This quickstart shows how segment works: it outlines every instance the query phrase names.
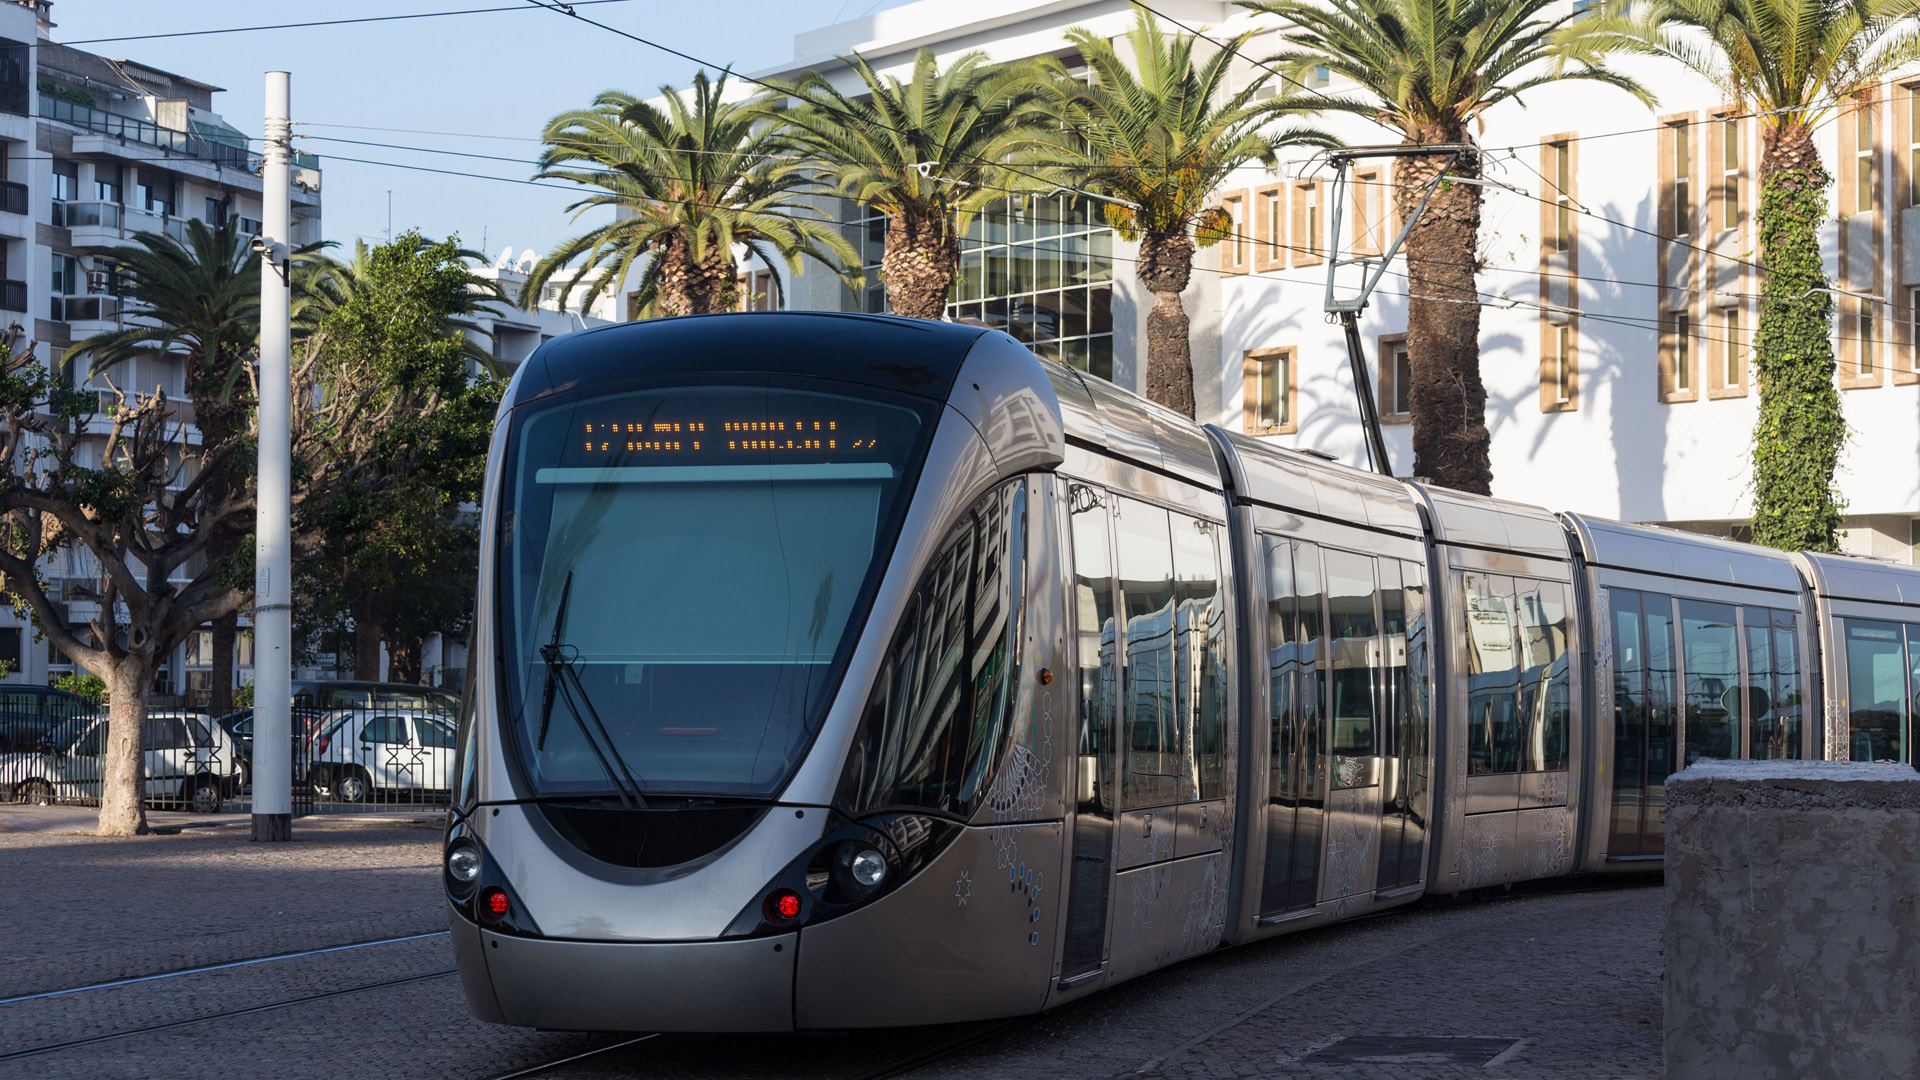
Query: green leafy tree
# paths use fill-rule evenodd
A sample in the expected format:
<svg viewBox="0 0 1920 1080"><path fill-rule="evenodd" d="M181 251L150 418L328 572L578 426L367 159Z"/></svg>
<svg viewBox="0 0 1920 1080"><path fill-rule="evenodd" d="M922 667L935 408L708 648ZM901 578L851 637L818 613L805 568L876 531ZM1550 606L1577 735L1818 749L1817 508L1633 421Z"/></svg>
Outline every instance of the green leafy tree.
<svg viewBox="0 0 1920 1080"><path fill-rule="evenodd" d="M639 266L635 305L675 316L733 310L738 292L734 245L741 245L771 267L778 260L797 274L805 257L844 267L854 265L854 252L834 222L821 215L806 199L819 185L802 164L777 155L775 131L758 104L724 102L726 74L714 79L699 71L686 94L662 86L664 108L619 91L603 92L590 108L561 113L547 124L537 178L578 184L590 191L567 207L576 217L589 211L614 211L614 220L566 240L534 267L518 301L531 310L546 282L574 267L567 279L568 294L590 280L589 296L621 286Z"/></svg>
<svg viewBox="0 0 1920 1080"><path fill-rule="evenodd" d="M1650 105L1652 97L1632 79L1604 65L1615 44L1607 34L1593 32L1597 14L1574 15L1557 0L1269 0L1241 5L1280 17L1288 47L1266 61L1296 79L1321 66L1352 82L1355 92L1326 96L1321 107L1369 116L1399 131L1405 144L1471 144L1472 126L1488 109L1545 85L1578 79L1618 87ZM1490 494L1492 472L1479 353L1480 312L1475 278L1481 211L1480 187L1446 182L1435 193L1404 244L1410 289L1407 342L1412 369L1411 409L1414 473L1459 490ZM1420 191L1440 169L1467 180L1480 177L1478 153L1470 150L1457 157L1399 157L1394 174L1396 207L1403 221L1411 217Z"/></svg>
<svg viewBox="0 0 1920 1080"><path fill-rule="evenodd" d="M775 82L780 94L766 100L790 144L813 158L843 196L882 212L889 218L881 270L893 314L924 319L941 319L960 257L959 239L973 216L1004 198L1009 181L1021 178L1001 164L1018 149L1030 145L1041 119L1026 107L1042 92L1045 70L1032 63L991 64L984 53L967 53L941 71L931 50L920 49L908 78L880 77L860 55L843 58L860 80L859 94L848 95L815 70L789 82Z"/></svg>
<svg viewBox="0 0 1920 1080"><path fill-rule="evenodd" d="M356 675L375 677L383 639L398 674L419 678L419 641L434 629L457 629L473 599L475 526L458 512L461 502L477 499L501 384L486 375L474 379L470 316L491 296L492 284L472 272L473 252L408 231L387 244L357 250L354 262L319 271L334 280L314 283L316 329L302 344L299 381L322 405L295 418L310 454L302 459L303 479L296 517L302 581L324 585L316 606L347 612L354 623Z"/></svg>
<svg viewBox="0 0 1920 1080"><path fill-rule="evenodd" d="M1252 35L1240 34L1204 60L1196 56L1194 35L1168 35L1153 16L1143 10L1124 39L1126 56L1105 37L1080 27L1067 32L1095 77L1090 84L1079 83L1055 63L1052 100L1031 107L1034 112L1057 119L1046 135L1046 157L1064 162L1071 184L1113 200L1103 203L1104 217L1124 239L1139 241L1137 276L1155 299L1147 320L1146 396L1192 417L1195 413L1189 322L1180 295L1189 285L1195 249L1216 244L1233 232L1227 212L1208 204L1216 187L1234 170L1253 161L1274 166L1279 148L1292 145L1332 145L1331 135L1299 124L1269 130L1270 121L1303 111L1313 104L1291 96L1260 100L1269 75L1261 71L1237 92L1228 90L1228 73L1235 54Z"/></svg>
<svg viewBox="0 0 1920 1080"><path fill-rule="evenodd" d="M254 515L254 500L246 484L229 485L217 497L208 483L248 448L251 431L218 443L189 442L178 406L163 394L132 396L120 391L105 416L97 412L96 394L68 386L64 375L27 352L0 345L0 579L0 588L30 611L39 633L104 686L109 707L103 751L99 834L124 837L145 832L142 736L153 677L161 664L199 626L238 612L248 591L227 581L218 562L206 557L213 538L244 530ZM54 600L38 570L52 557L69 557L78 572L64 578L60 601ZM69 625L70 604L83 603L93 613L82 631Z"/></svg>
<svg viewBox="0 0 1920 1080"><path fill-rule="evenodd" d="M160 233L138 233L135 244L109 250L104 257L113 267L120 295L137 313L125 327L86 338L66 350L69 363L84 357L92 370L131 393L148 394L156 388L131 385L133 361L159 354L183 360L192 419L206 446L218 447L245 437L253 400L248 368L258 340L260 257L231 219L215 227L189 219L184 240ZM223 616L212 624L212 707L218 713L230 711L238 613ZM249 528L240 523L210 538L206 554L232 584L250 585L251 550L244 550ZM216 503L245 485L252 458L248 454L229 457L227 465L201 482Z"/></svg>
<svg viewBox="0 0 1920 1080"><path fill-rule="evenodd" d="M1631 13L1612 12L1601 25L1627 48L1666 57L1704 77L1757 117L1762 136L1757 221L1761 245L1761 306L1752 359L1759 392L1759 412L1753 436L1753 539L1786 550L1835 551L1843 508L1832 484L1847 431L1838 392L1832 337L1833 302L1821 257L1819 231L1827 216L1826 189L1831 180L1814 142L1814 131L1852 98L1920 57L1920 3L1915 0L1658 0Z"/></svg>

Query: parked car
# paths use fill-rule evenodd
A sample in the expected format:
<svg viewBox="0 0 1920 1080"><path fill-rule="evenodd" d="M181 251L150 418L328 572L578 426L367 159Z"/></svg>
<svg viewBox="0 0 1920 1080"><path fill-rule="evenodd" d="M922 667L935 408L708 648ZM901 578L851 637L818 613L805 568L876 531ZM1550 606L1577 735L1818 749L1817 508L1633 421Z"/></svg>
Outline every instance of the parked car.
<svg viewBox="0 0 1920 1080"><path fill-rule="evenodd" d="M364 681L329 681L297 680L292 683L294 706L324 710L351 709L389 709L434 711L451 718L458 716L460 705L458 696L445 690L413 684Z"/></svg>
<svg viewBox="0 0 1920 1080"><path fill-rule="evenodd" d="M450 789L456 733L451 719L430 711L378 708L366 710L340 710L330 715L312 741L308 779L314 788L344 802L364 802L381 791L411 795L446 792Z"/></svg>
<svg viewBox="0 0 1920 1080"><path fill-rule="evenodd" d="M157 805L181 805L198 812L218 812L226 798L238 791L240 774L237 747L226 733L199 713L165 710L148 714L144 743L144 786L147 802ZM97 801L101 796L103 766L100 749L108 727L104 715L76 716L52 728L37 749L0 755L0 798L45 805L67 801Z"/></svg>
<svg viewBox="0 0 1920 1080"><path fill-rule="evenodd" d="M0 752L31 750L42 743L55 726L73 717L98 715L101 707L79 695L50 687L27 685L0 685Z"/></svg>
<svg viewBox="0 0 1920 1080"><path fill-rule="evenodd" d="M240 766L239 790L247 789L251 782L253 719L254 710L248 707L217 718L214 722L235 742ZM324 710L296 707L292 711L292 731L297 739L309 740L327 714Z"/></svg>

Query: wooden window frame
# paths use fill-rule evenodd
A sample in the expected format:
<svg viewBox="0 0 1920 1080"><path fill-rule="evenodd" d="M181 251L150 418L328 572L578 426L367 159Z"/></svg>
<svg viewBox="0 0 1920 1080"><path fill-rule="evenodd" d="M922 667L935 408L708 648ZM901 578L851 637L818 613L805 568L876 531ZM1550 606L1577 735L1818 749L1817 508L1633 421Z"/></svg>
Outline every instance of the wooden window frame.
<svg viewBox="0 0 1920 1080"><path fill-rule="evenodd" d="M1895 146L1902 148L1900 153L1890 155L1889 166L1893 171L1896 213L1890 213L1886 237L1888 252L1885 262L1889 275L1891 332L1887 347L1891 381L1895 385L1911 385L1920 381L1920 289L1903 284L1906 257L1904 219L1920 205L1920 109L1914 108L1914 97L1920 94L1920 80L1897 85L1890 101Z"/></svg>
<svg viewBox="0 0 1920 1080"><path fill-rule="evenodd" d="M1580 396L1579 362L1580 348L1579 322L1577 316L1571 316L1559 324L1541 319L1541 336L1539 405L1542 413L1565 413L1578 411ZM1560 398L1560 367L1563 357L1566 371L1566 398ZM1563 332L1565 336L1565 353L1560 351Z"/></svg>
<svg viewBox="0 0 1920 1080"><path fill-rule="evenodd" d="M1384 251L1387 217L1385 191L1381 177L1384 171L1378 165L1355 171L1351 187L1353 192L1353 218L1350 242L1353 254L1376 256Z"/></svg>
<svg viewBox="0 0 1920 1080"><path fill-rule="evenodd" d="M1690 311L1667 312L1662 321L1661 334L1665 345L1662 371L1665 393L1664 402L1689 402L1699 400L1698 331ZM1679 377L1683 370L1687 378L1685 387L1679 386Z"/></svg>
<svg viewBox="0 0 1920 1080"><path fill-rule="evenodd" d="M1407 333L1400 333L1380 335L1377 340L1376 363L1377 416L1383 425L1406 425L1411 423L1411 391L1409 387L1409 412L1396 412L1393 408L1393 393L1389 386L1389 376L1394 372L1395 366L1392 362L1394 352L1405 348Z"/></svg>
<svg viewBox="0 0 1920 1080"><path fill-rule="evenodd" d="M1243 355L1243 433L1254 436L1288 435L1298 432L1298 388L1297 347L1286 346L1245 351ZM1261 425L1258 415L1259 364L1270 358L1281 358L1284 362L1285 381L1282 387L1281 399L1285 420L1277 425Z"/></svg>
<svg viewBox="0 0 1920 1080"><path fill-rule="evenodd" d="M1748 354L1749 329L1745 324L1744 305L1715 308L1704 338L1711 340L1713 361L1707 368L1707 398L1712 399L1727 399L1747 396L1749 388L1750 358ZM1733 359L1736 372L1735 378L1730 380L1725 376L1728 359Z"/></svg>
<svg viewBox="0 0 1920 1080"><path fill-rule="evenodd" d="M1244 275L1252 269L1252 240L1246 228L1247 222L1248 193L1245 188L1222 195L1219 207L1226 212L1229 218L1228 234L1220 242L1221 253L1219 263L1222 274L1226 276Z"/></svg>
<svg viewBox="0 0 1920 1080"><path fill-rule="evenodd" d="M1289 230L1292 238L1291 263L1296 267L1317 265L1324 261L1326 233L1324 182L1317 180L1294 181L1290 200L1293 211ZM1310 201L1303 194L1312 193L1311 207L1314 211L1315 224L1310 228L1307 221Z"/></svg>
<svg viewBox="0 0 1920 1080"><path fill-rule="evenodd" d="M1880 154L1880 95L1876 87L1857 94L1839 116L1837 158L1845 164L1837 195L1839 223L1837 288L1874 295L1879 293L1882 266L1887 214L1880 213L1885 177L1877 159ZM1843 293L1836 297L1837 351L1837 384L1841 390L1871 389L1883 385L1892 359L1888 336L1878 326L1881 314L1876 303ZM1858 281L1852 269L1852 230L1861 227L1870 229L1870 266L1864 282ZM1868 169L1869 205L1860 206L1859 168L1863 161ZM1861 368L1863 346L1872 348L1871 365L1864 373ZM1863 151L1858 142L1863 125L1870 141ZM1867 320L1872 332L1862 333L1862 319Z"/></svg>
<svg viewBox="0 0 1920 1080"><path fill-rule="evenodd" d="M1253 189L1251 203L1254 215L1254 248L1253 269L1258 273L1285 269L1288 263L1285 235L1287 224L1287 183L1277 182L1258 186ZM1269 214L1269 206L1276 207L1277 218Z"/></svg>

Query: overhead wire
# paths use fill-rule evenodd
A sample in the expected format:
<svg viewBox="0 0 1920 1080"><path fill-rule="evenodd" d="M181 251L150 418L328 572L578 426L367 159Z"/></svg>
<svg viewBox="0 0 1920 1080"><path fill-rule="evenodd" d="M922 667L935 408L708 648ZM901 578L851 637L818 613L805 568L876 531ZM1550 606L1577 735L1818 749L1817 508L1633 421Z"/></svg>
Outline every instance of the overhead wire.
<svg viewBox="0 0 1920 1080"><path fill-rule="evenodd" d="M166 39L361 24L393 22L466 15L524 11L521 5L503 5L491 7L343 18L244 26L223 27L131 35L122 35L59 41L42 40L31 43L29 47L82 45ZM583 6L634 2L634 0L572 0L572 6Z"/></svg>

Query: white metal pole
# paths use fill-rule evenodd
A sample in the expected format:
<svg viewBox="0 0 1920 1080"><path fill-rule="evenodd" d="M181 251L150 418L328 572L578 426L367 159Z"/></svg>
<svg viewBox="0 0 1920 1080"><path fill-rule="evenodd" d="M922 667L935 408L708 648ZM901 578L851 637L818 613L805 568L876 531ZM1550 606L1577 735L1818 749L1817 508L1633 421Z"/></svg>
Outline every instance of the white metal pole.
<svg viewBox="0 0 1920 1080"><path fill-rule="evenodd" d="M255 654L252 834L255 841L283 841L291 838L293 738L291 708L290 280L290 79L287 71L266 73L262 225L263 256L261 273L256 575L254 620Z"/></svg>

